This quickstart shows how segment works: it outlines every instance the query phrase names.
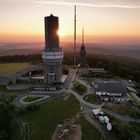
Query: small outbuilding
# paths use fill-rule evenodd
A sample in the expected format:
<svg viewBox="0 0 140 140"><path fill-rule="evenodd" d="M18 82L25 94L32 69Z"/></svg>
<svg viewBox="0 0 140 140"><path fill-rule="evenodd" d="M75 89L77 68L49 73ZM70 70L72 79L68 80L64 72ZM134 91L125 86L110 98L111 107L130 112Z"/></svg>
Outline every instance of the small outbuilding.
<svg viewBox="0 0 140 140"><path fill-rule="evenodd" d="M102 109L93 109L92 112L95 116L99 114L100 114L101 110Z"/></svg>
<svg viewBox="0 0 140 140"><path fill-rule="evenodd" d="M110 131L112 130L112 127L111 123L107 123L107 130Z"/></svg>
<svg viewBox="0 0 140 140"><path fill-rule="evenodd" d="M99 119L100 123L105 123L105 120L103 116L99 116Z"/></svg>
<svg viewBox="0 0 140 140"><path fill-rule="evenodd" d="M105 123L109 123L109 118L106 116L104 116Z"/></svg>

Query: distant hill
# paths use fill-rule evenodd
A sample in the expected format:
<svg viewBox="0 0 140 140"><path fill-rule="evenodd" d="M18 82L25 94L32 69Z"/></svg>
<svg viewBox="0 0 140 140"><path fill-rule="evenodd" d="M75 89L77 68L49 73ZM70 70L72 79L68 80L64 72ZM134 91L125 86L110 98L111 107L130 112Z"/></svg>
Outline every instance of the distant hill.
<svg viewBox="0 0 140 140"><path fill-rule="evenodd" d="M109 44L91 43L87 43L85 44L87 52L91 54L104 55L120 56L127 57L131 58L140 59L140 45L115 44ZM41 53L41 52L44 48L44 43L0 43L0 56L7 55L11 55L20 54L18 55L25 54L32 54ZM65 52L73 52L73 43L66 42L62 42L61 45ZM77 52L79 52L81 43L77 43Z"/></svg>
<svg viewBox="0 0 140 140"><path fill-rule="evenodd" d="M85 44L87 52L91 54L104 55L109 55L120 56L127 57L131 58L140 59L140 45L134 45L118 44L98 44L92 43L88 43L86 44ZM71 43L64 43L64 47L65 45L64 49L65 51L72 52L73 50L73 46L72 48L73 44ZM78 43L77 46L77 51L81 50L80 49L80 45L82 45Z"/></svg>

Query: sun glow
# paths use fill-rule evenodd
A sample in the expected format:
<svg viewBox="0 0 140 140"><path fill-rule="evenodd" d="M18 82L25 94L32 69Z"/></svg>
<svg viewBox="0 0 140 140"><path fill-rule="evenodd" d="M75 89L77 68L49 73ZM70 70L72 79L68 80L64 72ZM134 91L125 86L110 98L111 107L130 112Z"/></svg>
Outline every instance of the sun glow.
<svg viewBox="0 0 140 140"><path fill-rule="evenodd" d="M58 30L57 32L60 37L65 35L64 31L62 30Z"/></svg>

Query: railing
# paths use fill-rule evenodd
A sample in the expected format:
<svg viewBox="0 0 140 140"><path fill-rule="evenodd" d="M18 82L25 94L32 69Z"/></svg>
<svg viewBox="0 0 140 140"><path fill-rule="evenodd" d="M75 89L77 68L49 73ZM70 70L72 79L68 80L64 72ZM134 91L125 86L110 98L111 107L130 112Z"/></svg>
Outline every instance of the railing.
<svg viewBox="0 0 140 140"><path fill-rule="evenodd" d="M59 50L61 51L50 51L46 52L48 51L43 51L42 54L42 58L46 60L54 60L63 59L64 55L63 54L63 50Z"/></svg>

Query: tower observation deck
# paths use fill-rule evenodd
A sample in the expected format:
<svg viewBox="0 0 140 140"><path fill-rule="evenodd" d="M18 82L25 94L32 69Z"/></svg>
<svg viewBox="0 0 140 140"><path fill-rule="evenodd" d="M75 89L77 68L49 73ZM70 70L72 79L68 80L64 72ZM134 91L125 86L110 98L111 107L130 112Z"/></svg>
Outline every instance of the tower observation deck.
<svg viewBox="0 0 140 140"><path fill-rule="evenodd" d="M58 28L59 30L59 21L58 17L56 17L51 14L51 15L44 18L45 26L45 48L42 53L42 57L44 64L44 82L48 84L60 83L61 82L62 72L62 68L63 54L63 50L64 49L60 48L59 43Z"/></svg>

